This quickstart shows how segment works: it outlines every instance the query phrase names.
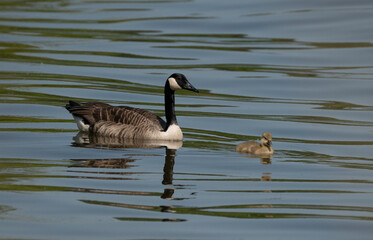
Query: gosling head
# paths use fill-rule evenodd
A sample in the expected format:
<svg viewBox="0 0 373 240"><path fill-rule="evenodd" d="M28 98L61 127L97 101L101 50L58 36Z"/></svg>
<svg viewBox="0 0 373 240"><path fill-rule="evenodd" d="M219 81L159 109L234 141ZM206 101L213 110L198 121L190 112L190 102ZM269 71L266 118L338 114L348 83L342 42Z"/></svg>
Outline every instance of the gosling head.
<svg viewBox="0 0 373 240"><path fill-rule="evenodd" d="M272 137L271 133L267 132L263 133L261 140L261 143L262 145L270 148L272 145Z"/></svg>
<svg viewBox="0 0 373 240"><path fill-rule="evenodd" d="M167 80L169 84L171 90L175 91L178 90L182 89L189 90L195 92L200 92L193 86L192 86L184 75L180 73L173 73Z"/></svg>

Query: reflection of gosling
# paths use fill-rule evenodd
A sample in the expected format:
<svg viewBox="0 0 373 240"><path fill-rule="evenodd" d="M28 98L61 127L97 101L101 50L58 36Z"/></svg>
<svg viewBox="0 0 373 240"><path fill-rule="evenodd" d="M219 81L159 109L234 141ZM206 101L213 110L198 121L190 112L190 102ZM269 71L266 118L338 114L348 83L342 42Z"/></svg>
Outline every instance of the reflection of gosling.
<svg viewBox="0 0 373 240"><path fill-rule="evenodd" d="M261 139L261 143L253 142L252 141L239 144L236 148L236 152L246 153L257 154L255 155L266 154L273 154L274 152L274 150L272 148L272 137L271 133L267 132L264 132Z"/></svg>

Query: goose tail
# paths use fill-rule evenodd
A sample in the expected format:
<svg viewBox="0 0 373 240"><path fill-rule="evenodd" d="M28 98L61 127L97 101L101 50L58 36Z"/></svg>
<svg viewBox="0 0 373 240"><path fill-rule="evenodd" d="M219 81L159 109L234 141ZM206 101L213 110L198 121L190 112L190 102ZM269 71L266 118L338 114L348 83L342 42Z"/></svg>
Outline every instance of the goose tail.
<svg viewBox="0 0 373 240"><path fill-rule="evenodd" d="M72 112L77 109L75 108L80 107L82 106L78 103L70 100L68 104L65 105L65 107L73 116L74 120L75 120L78 127L80 131L87 132L89 131L90 126L89 122L85 118L81 116L78 116Z"/></svg>
<svg viewBox="0 0 373 240"><path fill-rule="evenodd" d="M80 106L82 106L78 103L70 100L68 104L65 105L65 107L69 112L72 108Z"/></svg>

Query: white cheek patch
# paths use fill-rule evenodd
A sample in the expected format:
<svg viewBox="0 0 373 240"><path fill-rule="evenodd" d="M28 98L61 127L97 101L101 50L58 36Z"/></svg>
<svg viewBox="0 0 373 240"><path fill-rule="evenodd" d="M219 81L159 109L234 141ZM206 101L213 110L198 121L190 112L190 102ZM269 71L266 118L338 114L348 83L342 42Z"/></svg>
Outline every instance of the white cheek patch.
<svg viewBox="0 0 373 240"><path fill-rule="evenodd" d="M182 89L182 88L177 82L174 78L169 78L168 80L170 87L173 91Z"/></svg>

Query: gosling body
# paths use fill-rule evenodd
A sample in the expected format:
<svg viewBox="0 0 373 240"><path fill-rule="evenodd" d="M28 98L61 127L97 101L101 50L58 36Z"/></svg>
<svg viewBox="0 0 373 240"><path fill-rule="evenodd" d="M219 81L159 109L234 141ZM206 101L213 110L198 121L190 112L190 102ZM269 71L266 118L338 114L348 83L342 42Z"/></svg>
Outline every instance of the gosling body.
<svg viewBox="0 0 373 240"><path fill-rule="evenodd" d="M73 116L80 131L93 133L101 136L128 139L170 140L175 141L183 140L183 133L176 120L174 93L177 90L185 89L191 91L200 92L191 85L183 74L177 73L173 73L167 80L164 88L166 121L154 114L146 110L125 106L113 106L103 103L89 103L81 104L71 101L65 107Z"/></svg>
<svg viewBox="0 0 373 240"><path fill-rule="evenodd" d="M271 133L267 132L264 132L262 136L261 141L260 143L252 141L247 142L239 144L236 148L236 152L244 153L248 153L256 155L271 154L275 153L272 147L272 137Z"/></svg>

